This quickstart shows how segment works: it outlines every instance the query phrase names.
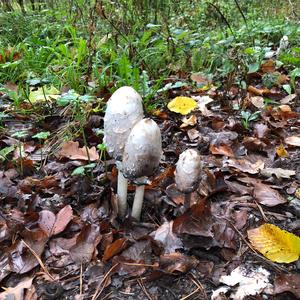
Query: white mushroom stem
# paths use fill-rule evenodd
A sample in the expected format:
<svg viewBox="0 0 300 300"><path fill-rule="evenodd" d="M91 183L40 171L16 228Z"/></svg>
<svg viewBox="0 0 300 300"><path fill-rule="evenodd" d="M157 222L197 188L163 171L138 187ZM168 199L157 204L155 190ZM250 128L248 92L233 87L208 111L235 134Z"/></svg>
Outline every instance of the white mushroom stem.
<svg viewBox="0 0 300 300"><path fill-rule="evenodd" d="M132 217L139 221L140 219L142 208L144 195L145 185L139 185L141 186L137 186L136 188L133 205L132 210Z"/></svg>
<svg viewBox="0 0 300 300"><path fill-rule="evenodd" d="M118 204L118 213L121 218L125 217L127 209L127 196L128 180L124 177L122 172L119 169L118 172L118 179L117 186Z"/></svg>

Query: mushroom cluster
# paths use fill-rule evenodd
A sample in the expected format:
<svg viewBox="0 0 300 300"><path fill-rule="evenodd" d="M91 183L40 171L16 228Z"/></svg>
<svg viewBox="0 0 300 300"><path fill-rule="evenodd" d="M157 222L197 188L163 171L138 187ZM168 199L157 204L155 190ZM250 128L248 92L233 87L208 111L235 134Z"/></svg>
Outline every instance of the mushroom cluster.
<svg viewBox="0 0 300 300"><path fill-rule="evenodd" d="M161 135L158 125L152 120L148 118L144 119L142 100L141 96L132 88L126 86L118 89L111 97L107 103L107 107L104 119L104 140L109 154L116 159L116 163L118 170L118 181L117 192L119 201L118 206L119 215L122 219L126 215L127 207L127 190L128 182L127 178L131 180L136 180L137 185L132 212L132 216L139 221L143 202L145 182L144 177L152 175L155 169L158 167L162 152Z"/></svg>
<svg viewBox="0 0 300 300"><path fill-rule="evenodd" d="M144 118L142 98L132 87L124 86L115 91L107 103L107 107L104 119L104 141L106 145L108 153L115 159L118 170L118 183L117 187L118 201L118 214L123 219L127 211L127 195L128 179L135 182L136 188L132 210L132 217L139 221L143 203L145 184L147 177L152 175L159 164L162 153L162 146L161 133L157 124L151 118ZM191 193L196 190L199 183L202 168L200 154L195 150L189 149L180 154L175 173L175 180L178 190L185 194L185 209L190 206Z"/></svg>

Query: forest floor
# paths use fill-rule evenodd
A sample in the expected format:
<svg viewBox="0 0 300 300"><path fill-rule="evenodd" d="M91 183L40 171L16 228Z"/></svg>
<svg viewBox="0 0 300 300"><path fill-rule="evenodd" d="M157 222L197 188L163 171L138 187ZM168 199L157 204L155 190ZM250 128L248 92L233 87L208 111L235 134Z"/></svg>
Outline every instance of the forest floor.
<svg viewBox="0 0 300 300"><path fill-rule="evenodd" d="M5 115L1 120L3 129L0 138L1 157L0 188L0 275L1 287L14 287L0 293L0 299L241 299L300 299L300 260L287 264L273 262L254 249L246 232L267 222L300 236L300 102L299 95L300 81L295 80L295 93L288 94L281 86L292 81L283 67L277 68L272 58L263 64L259 71L248 75L247 88L243 89L232 84L228 89L217 87L205 77L182 74L168 78L164 82L168 101L179 96L194 97L199 107L186 116L169 111L165 106L147 114L159 124L162 133L163 159L146 190L141 222L136 222L129 217L122 221L116 215L116 167L103 151L96 150L96 146L102 143L102 135L97 134L97 130L103 128L103 111L97 111L98 102L89 102L80 108L82 116L86 113L87 119L83 126L72 105L62 106L57 105L60 95L47 96L47 101L25 102L16 111L6 93L0 93L0 109ZM174 171L179 154L187 148L199 149L203 164L201 181L197 190L192 195L192 203L188 210L184 211L184 195L177 190L174 181ZM276 74L276 80L267 88L262 80L265 74ZM97 96L105 102L110 96L109 90L100 90ZM131 206L135 186L129 185L129 206ZM18 86L7 82L7 88L13 91ZM84 134L71 135L82 126ZM194 82L204 83L204 88L196 88ZM185 83L176 87L177 82Z"/></svg>

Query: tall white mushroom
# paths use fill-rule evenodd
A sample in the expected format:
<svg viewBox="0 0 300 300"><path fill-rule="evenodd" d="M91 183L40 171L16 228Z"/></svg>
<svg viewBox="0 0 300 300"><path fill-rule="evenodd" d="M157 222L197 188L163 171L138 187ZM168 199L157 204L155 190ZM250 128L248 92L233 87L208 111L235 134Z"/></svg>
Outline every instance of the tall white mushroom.
<svg viewBox="0 0 300 300"><path fill-rule="evenodd" d="M191 197L191 193L197 189L200 179L201 171L202 169L201 158L198 151L192 149L188 149L180 154L179 159L176 166L175 175L175 179L176 185L178 190L185 194L185 200L184 205L187 209L190 205Z"/></svg>
<svg viewBox="0 0 300 300"><path fill-rule="evenodd" d="M158 166L162 155L162 148L161 133L159 127L152 119L147 118L138 122L133 128L125 145L123 159L123 172L126 177L132 180L134 179L141 184L136 187L136 189L132 211L132 217L139 221L140 218L144 196L145 182L145 177L152 175L155 170Z"/></svg>
<svg viewBox="0 0 300 300"><path fill-rule="evenodd" d="M132 129L137 122L143 119L144 115L143 111L142 98L132 87L125 86L116 90L108 101L104 119L104 142L108 152L114 159L115 157L118 170L118 181L117 192L119 200L118 207L120 217L124 217L127 209L127 187L128 183L126 178L124 178L121 169L121 164L125 143Z"/></svg>

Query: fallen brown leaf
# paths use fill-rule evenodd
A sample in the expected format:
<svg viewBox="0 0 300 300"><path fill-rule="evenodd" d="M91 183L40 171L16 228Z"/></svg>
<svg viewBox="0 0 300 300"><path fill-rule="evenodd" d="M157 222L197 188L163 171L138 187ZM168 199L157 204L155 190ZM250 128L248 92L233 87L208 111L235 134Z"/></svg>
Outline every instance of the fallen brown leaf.
<svg viewBox="0 0 300 300"><path fill-rule="evenodd" d="M282 196L281 196L279 192L266 185L258 182L254 184L253 197L260 203L266 206L271 207L281 204L283 204L287 202L287 200Z"/></svg>
<svg viewBox="0 0 300 300"><path fill-rule="evenodd" d="M290 136L285 138L285 143L292 146L300 147L300 136Z"/></svg>
<svg viewBox="0 0 300 300"><path fill-rule="evenodd" d="M95 147L89 148L84 147L80 148L79 146L79 142L67 141L69 142L64 142L60 151L59 152L59 156L68 158L72 160L86 160L95 161L99 159L99 155Z"/></svg>

